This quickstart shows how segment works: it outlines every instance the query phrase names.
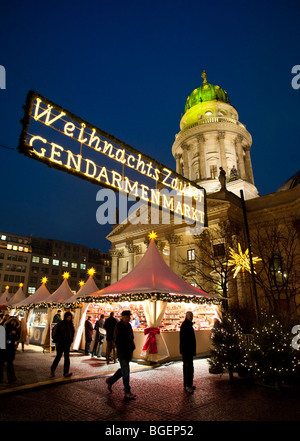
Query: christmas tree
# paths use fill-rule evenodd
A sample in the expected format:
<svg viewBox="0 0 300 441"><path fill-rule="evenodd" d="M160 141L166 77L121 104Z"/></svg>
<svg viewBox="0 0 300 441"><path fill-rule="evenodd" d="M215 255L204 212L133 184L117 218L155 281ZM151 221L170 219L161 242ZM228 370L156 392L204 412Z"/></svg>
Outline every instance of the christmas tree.
<svg viewBox="0 0 300 441"><path fill-rule="evenodd" d="M228 371L231 382L232 381L234 372L238 372L243 368L245 360L245 349L243 341L242 329L235 318L231 317L228 313L223 315L222 321L217 321L212 331L211 338L213 346L211 350L209 361L209 372L215 374L220 374Z"/></svg>
<svg viewBox="0 0 300 441"><path fill-rule="evenodd" d="M267 383L272 384L279 385L283 383L290 384L299 381L300 367L300 363L299 350L295 350L292 346L292 335L275 316L262 313L259 324L253 329L253 335L250 347L248 353L248 365L250 370L260 379Z"/></svg>

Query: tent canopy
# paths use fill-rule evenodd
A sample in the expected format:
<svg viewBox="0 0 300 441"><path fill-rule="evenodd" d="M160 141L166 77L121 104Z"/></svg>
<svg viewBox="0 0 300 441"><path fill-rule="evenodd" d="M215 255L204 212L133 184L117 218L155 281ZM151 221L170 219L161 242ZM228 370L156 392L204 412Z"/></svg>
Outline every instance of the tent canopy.
<svg viewBox="0 0 300 441"><path fill-rule="evenodd" d="M51 295L50 294L50 293L46 287L44 283L35 291L35 293L27 297L22 301L14 305L18 308L24 307L32 304L33 305L41 302Z"/></svg>
<svg viewBox="0 0 300 441"><path fill-rule="evenodd" d="M152 239L146 252L138 264L133 268L131 272L118 281L107 287L91 294L94 298L113 295L148 293L161 293L178 295L195 296L210 299L221 299L217 296L213 296L191 285L176 275L166 263L160 254L153 239Z"/></svg>
<svg viewBox="0 0 300 441"><path fill-rule="evenodd" d="M80 288L76 295L72 294L73 295L62 302L62 303L67 304L75 303L79 301L78 299L79 299L92 293L99 290L96 284L92 275L90 275L88 279L84 285Z"/></svg>
<svg viewBox="0 0 300 441"><path fill-rule="evenodd" d="M15 294L12 297L8 302L7 300L7 306L14 307L16 306L16 304L24 300L25 300L26 297L25 294L23 290L23 284L20 284L19 288Z"/></svg>
<svg viewBox="0 0 300 441"><path fill-rule="evenodd" d="M57 290L52 294L46 298L41 301L35 303L38 304L48 304L48 306L54 306L55 304L59 304L73 295L72 291L68 283L67 277L66 279L65 277L63 281Z"/></svg>

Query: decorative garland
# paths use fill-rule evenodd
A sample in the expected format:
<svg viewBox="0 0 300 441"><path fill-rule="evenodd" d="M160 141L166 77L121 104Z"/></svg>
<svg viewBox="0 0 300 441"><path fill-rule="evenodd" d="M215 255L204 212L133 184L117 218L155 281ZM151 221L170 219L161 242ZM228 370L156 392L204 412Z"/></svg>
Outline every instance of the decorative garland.
<svg viewBox="0 0 300 441"><path fill-rule="evenodd" d="M38 305L32 304L19 308L22 309L26 309L27 310L33 307L41 307L48 308L46 307L70 309L82 307L82 303L111 303L132 302L136 302L140 301L149 300L154 302L158 300L171 303L189 303L215 305L221 304L222 299L214 298L209 299L205 297L192 296L178 295L172 295L165 293L138 293L136 294L126 294L110 296L109 295L101 297L91 296L79 297L74 304L73 302L67 303L58 303L54 302L40 303Z"/></svg>

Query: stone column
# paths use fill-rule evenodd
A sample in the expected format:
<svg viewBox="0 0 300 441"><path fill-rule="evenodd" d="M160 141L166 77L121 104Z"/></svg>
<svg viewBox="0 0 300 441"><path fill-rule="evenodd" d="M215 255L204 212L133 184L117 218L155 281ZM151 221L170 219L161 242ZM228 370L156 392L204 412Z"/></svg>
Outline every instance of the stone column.
<svg viewBox="0 0 300 441"><path fill-rule="evenodd" d="M226 154L225 145L225 141L224 143L225 137L225 132L223 131L219 131L217 137L220 148L220 153L221 165L222 167L228 175L227 164Z"/></svg>
<svg viewBox="0 0 300 441"><path fill-rule="evenodd" d="M205 139L203 135L201 134L197 136L198 146L199 153L200 171L200 179L203 180L207 178L206 173L206 167L205 154L204 147Z"/></svg>
<svg viewBox="0 0 300 441"><path fill-rule="evenodd" d="M170 257L170 267L176 274L177 272L177 247L178 245L181 241L181 237L177 235L173 234L170 235L166 237L169 243L170 249L170 254L169 259Z"/></svg>
<svg viewBox="0 0 300 441"><path fill-rule="evenodd" d="M123 276L123 251L121 250L119 250L118 259L118 280L120 280Z"/></svg>
<svg viewBox="0 0 300 441"><path fill-rule="evenodd" d="M254 181L252 165L251 161L250 152L250 147L245 151L246 155L245 159L246 173L249 181L254 185Z"/></svg>
<svg viewBox="0 0 300 441"><path fill-rule="evenodd" d="M187 144L183 144L182 146L183 154L183 158L184 176L185 178L190 179L189 162L188 154L189 150L189 146Z"/></svg>
<svg viewBox="0 0 300 441"><path fill-rule="evenodd" d="M246 175L244 159L242 143L243 139L244 138L240 135L239 134L235 140L235 142L236 150L238 158L238 169L240 178L246 180L247 176Z"/></svg>
<svg viewBox="0 0 300 441"><path fill-rule="evenodd" d="M128 243L126 246L127 249L129 254L128 261L128 273L133 269L134 265L134 255L136 247L132 244L134 243Z"/></svg>
<svg viewBox="0 0 300 441"><path fill-rule="evenodd" d="M176 162L176 171L178 174L182 174L181 159L182 156L180 154L176 154L175 156Z"/></svg>
<svg viewBox="0 0 300 441"><path fill-rule="evenodd" d="M111 284L117 281L118 279L118 258L119 252L116 248L112 248L110 251L111 257L112 257L111 270Z"/></svg>
<svg viewBox="0 0 300 441"><path fill-rule="evenodd" d="M199 159L199 152L197 151L193 157L192 160L192 173L191 180L195 181L199 181L200 180L200 176Z"/></svg>

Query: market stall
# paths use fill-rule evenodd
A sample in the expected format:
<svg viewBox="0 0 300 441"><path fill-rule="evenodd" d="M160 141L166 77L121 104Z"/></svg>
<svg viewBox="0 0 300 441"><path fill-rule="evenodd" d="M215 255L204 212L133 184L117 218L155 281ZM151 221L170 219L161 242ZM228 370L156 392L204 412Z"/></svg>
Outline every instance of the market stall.
<svg viewBox="0 0 300 441"><path fill-rule="evenodd" d="M85 339L84 326L87 316L91 314L93 325L94 325L96 320L99 315L99 311L97 305L86 303L81 303L80 300L82 297L87 296L94 292L98 290L98 288L94 280L95 269L91 267L88 271L89 278L84 284L82 281L79 291L63 301L63 302L59 305L65 309L75 309L74 314L74 319L75 335L72 347L73 350L83 349L85 344Z"/></svg>
<svg viewBox="0 0 300 441"><path fill-rule="evenodd" d="M46 286L47 280L46 276L41 280L42 284L35 292L35 293L27 297L23 300L17 303L15 306L16 309L25 311L25 319L26 319L29 341L32 344L41 344L41 340L47 323L47 307L38 307L38 304L42 303L42 302L51 295Z"/></svg>
<svg viewBox="0 0 300 441"><path fill-rule="evenodd" d="M206 354L209 349L209 337L214 321L218 316L216 306L221 301L220 297L211 295L189 284L175 274L165 262L159 252L153 237L144 256L131 272L115 283L103 289L86 296L78 296L78 300L86 303L101 304L106 318L110 310L114 310L116 318L120 317L122 310L130 309L132 313L138 313L140 320L140 326L134 329L136 348L133 355L134 358L144 358L149 361L156 361L169 358L179 357L179 328L184 318L186 311L193 310L195 318L195 328L197 343L197 354Z"/></svg>
<svg viewBox="0 0 300 441"><path fill-rule="evenodd" d="M70 298L73 294L68 282L69 274L70 273L66 272L62 276L64 280L59 287L55 292L44 299L39 301L35 301L35 307L38 307L40 311L44 309L47 311L41 318L43 321L43 328L42 333L39 340L39 343L46 347L50 346L50 337L51 333L50 331L54 316L57 312L57 310L62 302L68 298Z"/></svg>

